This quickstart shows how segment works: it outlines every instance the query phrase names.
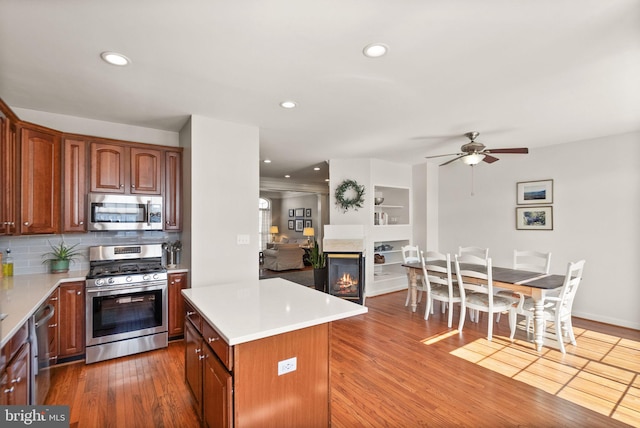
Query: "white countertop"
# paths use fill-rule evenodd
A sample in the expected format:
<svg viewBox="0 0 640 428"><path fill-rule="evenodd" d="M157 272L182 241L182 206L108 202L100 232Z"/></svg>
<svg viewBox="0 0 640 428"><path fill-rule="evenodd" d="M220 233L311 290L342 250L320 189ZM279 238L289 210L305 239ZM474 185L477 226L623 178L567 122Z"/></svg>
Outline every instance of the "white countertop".
<svg viewBox="0 0 640 428"><path fill-rule="evenodd" d="M246 281L237 283L194 288L182 290L183 295L205 318L229 345L235 345L300 329L366 313L368 309L364 306L279 278Z"/></svg>
<svg viewBox="0 0 640 428"><path fill-rule="evenodd" d="M15 333L36 311L48 298L53 291L63 282L85 281L86 271L72 271L65 274L33 274L0 278L0 313L7 314L6 318L0 322L0 348L4 346Z"/></svg>

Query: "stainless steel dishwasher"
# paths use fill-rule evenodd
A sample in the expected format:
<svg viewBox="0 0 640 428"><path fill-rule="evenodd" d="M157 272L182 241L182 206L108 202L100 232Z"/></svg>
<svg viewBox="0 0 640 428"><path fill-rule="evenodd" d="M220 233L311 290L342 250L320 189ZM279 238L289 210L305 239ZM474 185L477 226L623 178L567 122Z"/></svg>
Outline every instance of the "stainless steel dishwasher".
<svg viewBox="0 0 640 428"><path fill-rule="evenodd" d="M30 404L35 405L43 405L48 393L50 385L49 360L49 342L48 335L49 321L55 314L55 310L53 306L49 304L43 304L36 312L31 319L29 324L30 328L31 357L32 365L30 380Z"/></svg>

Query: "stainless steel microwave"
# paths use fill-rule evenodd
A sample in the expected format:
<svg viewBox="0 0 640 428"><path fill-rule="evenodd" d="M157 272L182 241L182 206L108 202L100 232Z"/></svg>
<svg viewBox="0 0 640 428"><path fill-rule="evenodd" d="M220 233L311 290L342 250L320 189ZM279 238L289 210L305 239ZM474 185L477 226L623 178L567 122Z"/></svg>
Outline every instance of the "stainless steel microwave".
<svg viewBox="0 0 640 428"><path fill-rule="evenodd" d="M89 193L88 198L88 230L96 231L117 230L163 230L163 205L161 196L141 195L124 195Z"/></svg>

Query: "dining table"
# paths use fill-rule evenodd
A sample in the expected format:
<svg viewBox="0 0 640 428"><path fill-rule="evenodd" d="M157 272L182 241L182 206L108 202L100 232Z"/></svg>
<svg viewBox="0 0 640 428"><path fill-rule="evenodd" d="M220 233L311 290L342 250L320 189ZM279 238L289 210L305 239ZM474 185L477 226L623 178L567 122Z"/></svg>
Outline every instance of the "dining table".
<svg viewBox="0 0 640 428"><path fill-rule="evenodd" d="M557 294L565 282L565 275L551 274L494 266L492 270L493 286L512 291L532 298L534 305L534 341L537 351L541 351L544 341L544 312L545 300L548 295ZM406 268L408 277L410 296L410 305L413 312L417 311L417 277L423 274L421 263L417 262L401 264ZM477 278L463 277L463 281L471 283L482 284L483 280ZM461 270L471 267L478 269L477 265L460 264ZM444 261L437 261L433 263L444 267ZM452 261L452 271L455 278L455 263ZM442 275L438 271L433 275Z"/></svg>

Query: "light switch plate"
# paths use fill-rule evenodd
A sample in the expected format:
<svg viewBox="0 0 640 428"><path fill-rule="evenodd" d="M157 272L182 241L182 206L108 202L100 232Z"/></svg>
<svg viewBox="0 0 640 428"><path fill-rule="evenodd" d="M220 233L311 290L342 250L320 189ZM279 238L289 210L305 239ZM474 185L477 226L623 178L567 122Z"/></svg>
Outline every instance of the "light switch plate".
<svg viewBox="0 0 640 428"><path fill-rule="evenodd" d="M250 243L250 235L246 234L238 234L237 237L237 244L240 245L249 245Z"/></svg>

